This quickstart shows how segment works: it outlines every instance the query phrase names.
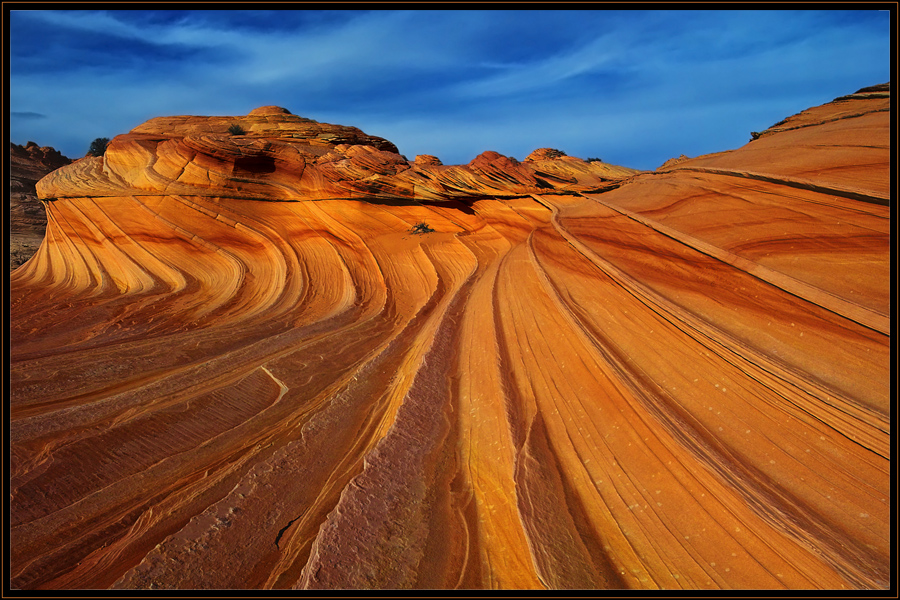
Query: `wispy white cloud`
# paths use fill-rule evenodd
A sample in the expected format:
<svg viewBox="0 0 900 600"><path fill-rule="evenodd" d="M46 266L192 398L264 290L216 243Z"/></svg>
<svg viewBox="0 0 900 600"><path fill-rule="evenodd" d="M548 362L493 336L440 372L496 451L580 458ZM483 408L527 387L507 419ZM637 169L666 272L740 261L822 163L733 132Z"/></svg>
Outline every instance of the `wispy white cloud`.
<svg viewBox="0 0 900 600"><path fill-rule="evenodd" d="M488 96L500 96L520 94L532 90L551 87L576 76L606 68L610 70L622 62L622 55L611 35L605 35L593 40L578 48L567 49L556 55L539 57L528 63L506 64L490 64L490 67L501 72L455 86L455 91L459 96L473 98Z"/></svg>
<svg viewBox="0 0 900 600"><path fill-rule="evenodd" d="M303 116L351 125L392 140L407 154L438 154L446 162L466 162L487 148L521 157L538 146L557 146L571 154L589 153L614 162L617 153L640 168L651 168L671 156L696 148L709 153L728 140L732 148L753 129L764 127L797 110L890 78L890 17L870 10L837 14L832 11L665 11L375 11L324 12L34 11L11 15L10 139L31 139L79 156L93 137L119 134L154 116L170 114L242 114L262 104L280 104ZM46 119L22 118L28 112L46 114Z"/></svg>

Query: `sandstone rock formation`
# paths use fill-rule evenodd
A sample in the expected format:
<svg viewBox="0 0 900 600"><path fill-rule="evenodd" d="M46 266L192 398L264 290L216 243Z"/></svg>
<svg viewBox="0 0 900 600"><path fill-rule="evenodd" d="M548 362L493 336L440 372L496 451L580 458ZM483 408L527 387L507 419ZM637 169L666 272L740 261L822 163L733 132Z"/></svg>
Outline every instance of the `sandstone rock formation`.
<svg viewBox="0 0 900 600"><path fill-rule="evenodd" d="M50 175L40 182L40 193L46 198L115 197L136 197L166 195L282 201L322 199L409 200L449 201L486 197L512 197L545 190L588 191L607 188L607 182L636 173L632 169L566 157L559 160L531 157L523 163L491 151L482 153L467 165L444 165L435 157L426 155L411 162L402 157L390 141L364 134L357 128L324 124L291 114L279 107L262 107L243 117L164 117L154 119L111 141L104 157L88 157L71 168ZM233 124L241 127L245 135L232 135L227 131Z"/></svg>
<svg viewBox="0 0 900 600"><path fill-rule="evenodd" d="M660 166L658 170L665 169L669 167L673 166L682 162L690 159L686 155L682 154L680 156L671 158L666 161Z"/></svg>
<svg viewBox="0 0 900 600"><path fill-rule="evenodd" d="M20 588L571 589L881 589L891 578L890 383L890 116L880 98L864 98L824 105L799 118L807 126L770 132L737 151L683 161L650 174L540 151L522 162L487 151L465 166L403 160L389 142L266 107L241 118L158 118L112 141L105 157L84 159L46 177L37 188L48 201L49 230L37 257L11 275L11 586ZM247 135L226 133L238 121ZM409 233L424 222L434 233Z"/></svg>
<svg viewBox="0 0 900 600"><path fill-rule="evenodd" d="M427 165L436 166L442 166L443 164L438 157L431 155L417 155L414 162L418 165L429 166Z"/></svg>
<svg viewBox="0 0 900 600"><path fill-rule="evenodd" d="M31 257L40 245L46 228L46 218L44 209L37 197L35 189L36 182L50 172L72 162L52 147L40 147L34 142L29 142L24 146L10 143L9 200L10 270L17 268Z"/></svg>

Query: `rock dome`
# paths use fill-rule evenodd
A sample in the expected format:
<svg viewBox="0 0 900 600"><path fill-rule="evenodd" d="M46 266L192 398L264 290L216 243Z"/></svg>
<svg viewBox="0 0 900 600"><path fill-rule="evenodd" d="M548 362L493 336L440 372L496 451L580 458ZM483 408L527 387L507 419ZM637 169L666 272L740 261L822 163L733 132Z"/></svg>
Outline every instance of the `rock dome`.
<svg viewBox="0 0 900 600"><path fill-rule="evenodd" d="M282 107L271 105L256 108L249 112L248 116L282 115L288 115L293 114L287 109Z"/></svg>

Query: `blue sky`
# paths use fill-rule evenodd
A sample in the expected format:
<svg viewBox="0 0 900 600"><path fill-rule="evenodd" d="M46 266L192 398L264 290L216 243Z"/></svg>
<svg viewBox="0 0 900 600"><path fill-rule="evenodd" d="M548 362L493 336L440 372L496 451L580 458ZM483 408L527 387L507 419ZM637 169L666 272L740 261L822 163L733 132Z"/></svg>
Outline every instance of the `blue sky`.
<svg viewBox="0 0 900 600"><path fill-rule="evenodd" d="M654 169L671 156L701 154L740 147L755 132L801 110L891 78L890 13L886 11L612 11L606 10L538 11L503 10L397 11L184 11L173 10L77 11L11 11L10 16L10 142L53 146L72 158L84 156L92 139L125 133L150 118L168 115L242 115L259 106L275 104L318 121L352 126L393 141L410 160L417 154L435 154L446 164L464 164L486 149L522 159L538 147L554 147L581 158L594 157L633 168Z"/></svg>

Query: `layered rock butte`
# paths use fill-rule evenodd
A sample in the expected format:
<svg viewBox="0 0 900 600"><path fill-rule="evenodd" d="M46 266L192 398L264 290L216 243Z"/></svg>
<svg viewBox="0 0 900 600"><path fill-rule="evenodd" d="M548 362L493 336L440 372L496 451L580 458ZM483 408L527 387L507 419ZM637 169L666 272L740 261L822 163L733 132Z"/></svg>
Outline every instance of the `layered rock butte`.
<svg viewBox="0 0 900 600"><path fill-rule="evenodd" d="M11 274L10 497L12 588L134 588L879 589L891 585L890 390L890 91L883 84L794 115L738 150L672 162L652 173L538 151L522 162L487 151L467 165L445 166L432 156L408 162L389 141L264 107L245 116L156 118L112 140L104 158L84 158L43 178L36 187L47 208L48 234L35 257ZM413 234L420 222L435 232ZM247 134L227 134L234 122Z"/></svg>

